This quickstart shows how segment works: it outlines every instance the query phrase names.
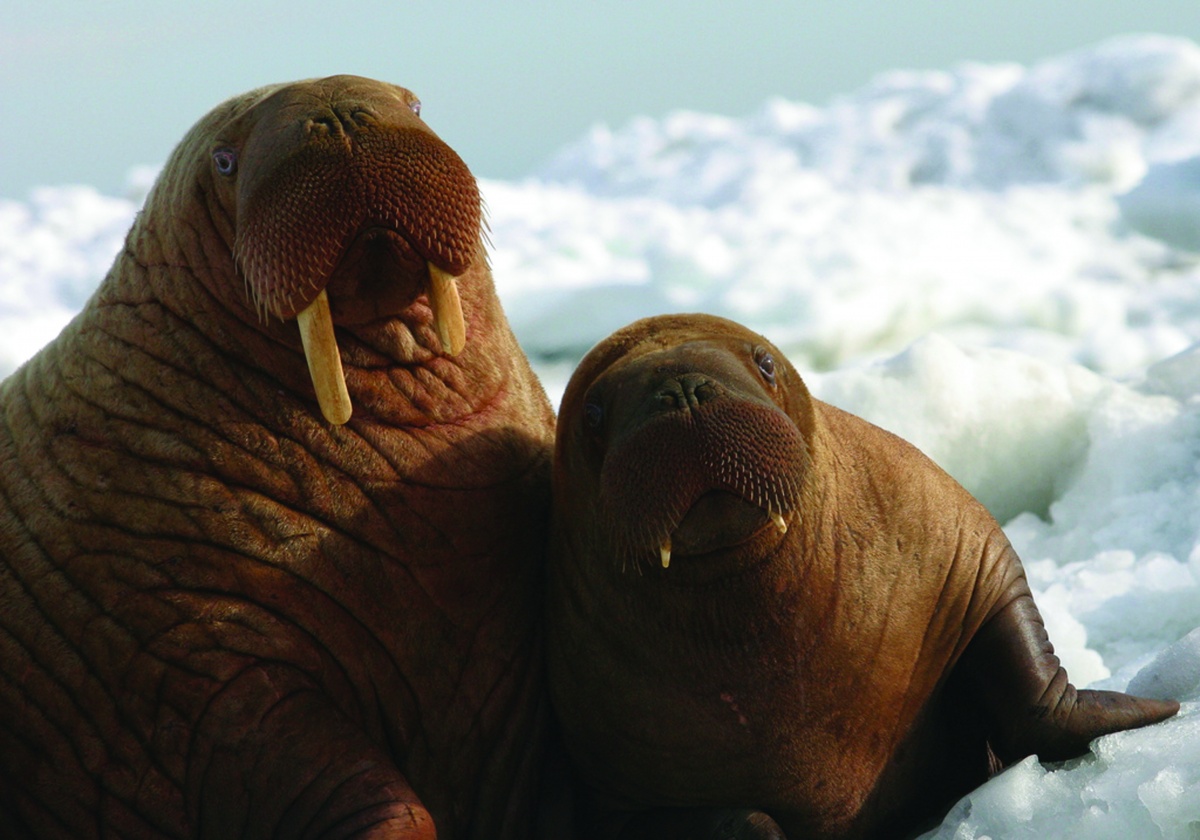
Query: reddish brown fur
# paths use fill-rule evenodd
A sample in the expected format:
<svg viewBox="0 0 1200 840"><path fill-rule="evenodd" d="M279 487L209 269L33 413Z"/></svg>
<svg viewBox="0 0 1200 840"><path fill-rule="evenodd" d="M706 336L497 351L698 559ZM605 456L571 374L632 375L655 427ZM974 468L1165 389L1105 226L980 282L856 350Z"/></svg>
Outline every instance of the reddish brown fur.
<svg viewBox="0 0 1200 840"><path fill-rule="evenodd" d="M1092 694L1069 690L1032 605L1019 562L993 517L958 484L901 439L813 398L786 359L761 336L712 316L669 316L638 321L601 343L584 359L567 388L560 412L556 452L548 627L551 691L572 756L601 811L635 814L662 807L755 808L769 813L794 838L860 837L909 829L985 779L994 756L1010 761L1032 752L1079 754L1095 735L1173 714L1173 704L1133 705L1120 694L1111 709L1095 712ZM787 534L769 524L761 498L721 483L703 465L739 447L748 450L739 460L760 470L783 469L788 475L763 481L797 485L797 492L780 494ZM625 464L631 454L663 448L684 453L694 440L700 457L660 459L652 470ZM687 512L704 477L723 492L704 498L702 515ZM687 547L662 568L658 548L668 535L678 547L682 534ZM780 446L781 434L764 432L789 423L804 444ZM686 406L662 397L681 384L693 396ZM765 351L774 358L773 383L756 364ZM668 522L658 518L682 492L683 504ZM984 626L994 630L971 657L972 642ZM643 823L661 830L661 813Z"/></svg>
<svg viewBox="0 0 1200 840"><path fill-rule="evenodd" d="M523 837L529 834L545 720L536 621L552 412L504 318L481 250L478 194L466 166L412 112L408 90L364 79L336 77L252 92L223 104L199 122L176 149L102 287L64 334L0 387L0 836L209 836L434 837ZM291 314L328 283L355 417L334 428L320 418ZM425 256L458 273L467 331L466 349L454 358L442 355L425 296ZM240 152L237 175L225 177L213 169L213 151L228 147ZM262 316L236 263L240 255L251 263L249 283L268 311Z"/></svg>

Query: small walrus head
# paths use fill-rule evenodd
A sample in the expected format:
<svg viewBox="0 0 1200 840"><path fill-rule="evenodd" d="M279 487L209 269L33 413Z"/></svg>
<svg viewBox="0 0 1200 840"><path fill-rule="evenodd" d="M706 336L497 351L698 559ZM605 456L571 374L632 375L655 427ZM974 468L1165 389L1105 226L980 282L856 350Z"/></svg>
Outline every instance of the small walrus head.
<svg viewBox="0 0 1200 840"><path fill-rule="evenodd" d="M567 386L559 416L555 481L556 517L561 516L589 556L607 555L623 568L687 562L694 558L734 558L739 564L759 553L751 549L757 540L765 550L785 533L797 512L814 415L807 389L786 358L766 339L733 322L706 314L645 318L615 333L587 354Z"/></svg>
<svg viewBox="0 0 1200 840"><path fill-rule="evenodd" d="M204 225L216 228L234 265L228 266L205 246L207 260L219 276L231 269L241 283L213 282L211 291L230 306L248 309L260 318L297 319L321 410L332 423L345 422L351 412L332 324L356 326L396 316L425 293L441 352L456 354L464 347L466 329L455 279L476 264L485 264L480 193L467 165L419 117L420 103L412 92L400 87L355 76L335 76L258 89L223 103L201 120L181 142L146 204L152 219L192 217L185 222L196 226L195 211L180 211L199 202Z"/></svg>

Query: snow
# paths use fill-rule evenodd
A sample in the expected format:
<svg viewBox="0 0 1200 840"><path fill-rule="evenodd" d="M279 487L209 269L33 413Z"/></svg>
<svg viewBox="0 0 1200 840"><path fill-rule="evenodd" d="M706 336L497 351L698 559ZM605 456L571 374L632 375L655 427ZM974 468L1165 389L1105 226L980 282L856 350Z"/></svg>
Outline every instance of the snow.
<svg viewBox="0 0 1200 840"><path fill-rule="evenodd" d="M1181 715L1157 727L1099 738L1091 755L1058 766L1025 760L966 797L929 837L1197 838L1200 831L1200 283L1200 47L1186 40L1131 35L1031 66L970 64L938 72L891 72L822 108L776 98L742 119L682 112L619 127L597 126L523 182L484 181L497 285L513 326L555 400L580 355L610 331L644 314L705 310L737 319L768 335L794 360L817 395L901 434L939 461L998 516L1021 556L1058 651L1076 683L1183 700ZM55 335L89 295L117 252L154 169L134 170L126 197L105 196L86 186L44 186L24 200L0 200L0 376L8 373Z"/></svg>

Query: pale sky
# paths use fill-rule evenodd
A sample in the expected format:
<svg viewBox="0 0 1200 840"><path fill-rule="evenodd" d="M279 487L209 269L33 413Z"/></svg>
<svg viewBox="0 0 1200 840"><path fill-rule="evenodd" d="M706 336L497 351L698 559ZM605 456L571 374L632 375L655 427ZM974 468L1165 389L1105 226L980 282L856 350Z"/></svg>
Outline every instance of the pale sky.
<svg viewBox="0 0 1200 840"><path fill-rule="evenodd" d="M34 185L86 183L119 195L131 166L161 163L191 124L220 100L262 84L346 72L381 78L413 89L423 101L423 116L480 177L519 178L599 121L618 127L637 115L659 116L679 108L737 116L748 115L773 95L822 105L889 69L947 69L962 61L1017 61L1026 64L1122 33L1154 32L1200 40L1200 0L794 0L790 2L684 0L581 2L453 0L319 3L308 0L214 0L186 4L144 0L0 0L0 101L7 122L0 134L0 197L25 199Z"/></svg>

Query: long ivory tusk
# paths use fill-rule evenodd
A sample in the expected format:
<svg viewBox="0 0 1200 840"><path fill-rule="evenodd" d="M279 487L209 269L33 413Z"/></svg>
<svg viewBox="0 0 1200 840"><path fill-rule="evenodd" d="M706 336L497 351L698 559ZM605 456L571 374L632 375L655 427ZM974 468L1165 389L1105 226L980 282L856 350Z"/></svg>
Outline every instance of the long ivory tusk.
<svg viewBox="0 0 1200 840"><path fill-rule="evenodd" d="M430 282L428 297L433 314L435 328L444 352L450 355L457 355L465 345L465 325L461 303L457 288L456 278L429 262L428 267Z"/></svg>
<svg viewBox="0 0 1200 840"><path fill-rule="evenodd" d="M663 568L667 569L669 566L672 548L670 539L669 538L664 541L660 547L660 556Z"/></svg>
<svg viewBox="0 0 1200 840"><path fill-rule="evenodd" d="M323 289L315 300L297 315L303 347L316 394L323 415L331 424L340 425L348 421L352 413L352 406L346 385L330 312L327 294Z"/></svg>

